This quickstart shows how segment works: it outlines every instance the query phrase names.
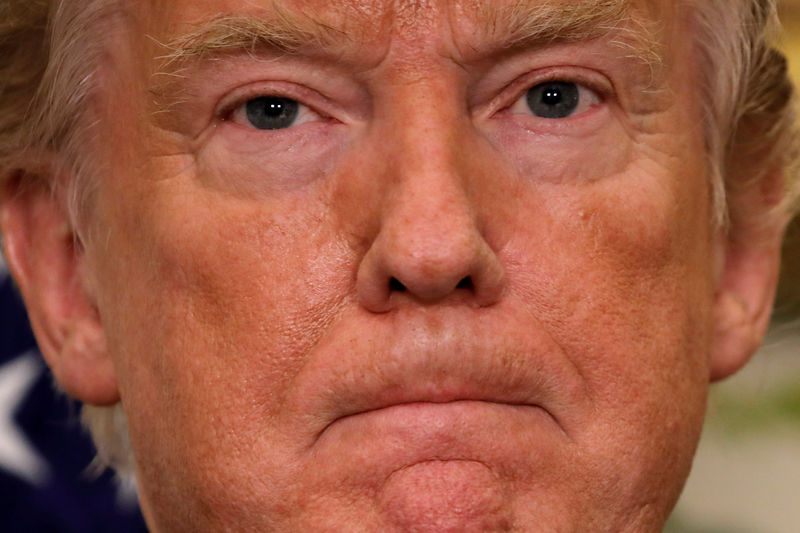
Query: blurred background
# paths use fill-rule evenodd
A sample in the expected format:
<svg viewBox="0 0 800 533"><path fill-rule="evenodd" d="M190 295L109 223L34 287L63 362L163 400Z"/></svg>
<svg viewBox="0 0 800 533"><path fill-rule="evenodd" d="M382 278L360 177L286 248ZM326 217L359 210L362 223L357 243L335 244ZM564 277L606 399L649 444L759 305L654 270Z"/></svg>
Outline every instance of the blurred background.
<svg viewBox="0 0 800 533"><path fill-rule="evenodd" d="M782 279L776 304L774 324L764 347L743 371L712 388L707 422L691 476L666 533L800 533L800 221L796 220L790 229L784 252ZM800 86L800 0L779 0L784 28L782 45L787 53L794 79Z"/></svg>

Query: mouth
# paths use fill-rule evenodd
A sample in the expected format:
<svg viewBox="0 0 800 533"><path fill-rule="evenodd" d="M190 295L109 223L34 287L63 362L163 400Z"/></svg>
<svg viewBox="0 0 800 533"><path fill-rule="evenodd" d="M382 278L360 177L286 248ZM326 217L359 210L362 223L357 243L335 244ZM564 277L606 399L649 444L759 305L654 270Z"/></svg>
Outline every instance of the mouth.
<svg viewBox="0 0 800 533"><path fill-rule="evenodd" d="M402 330L392 327L383 329L356 323L346 328L340 328L317 346L295 389L296 408L305 427L309 447L360 433L380 438L387 436L393 442L402 436L413 440L425 437L445 442L463 430L482 431L503 431L503 423L524 430L524 422L539 431L548 431L570 440L570 424L577 406L585 402L585 391L576 368L552 340L529 323L522 324L509 320L466 324L440 315L435 326L417 317L402 317Z"/></svg>
<svg viewBox="0 0 800 533"><path fill-rule="evenodd" d="M370 426L379 426L383 432L392 432L399 434L415 431L428 434L466 425L478 425L482 421L509 415L545 417L559 429L560 425L550 412L536 404L464 396L443 398L439 396L424 396L383 403L366 409L352 410L332 420L321 429L315 437L315 441L319 441L338 427L346 427L348 431L363 432L368 430Z"/></svg>
<svg viewBox="0 0 800 533"><path fill-rule="evenodd" d="M362 399L366 404L351 403L317 433L315 440L320 440L338 426L348 427L350 431L365 432L371 425L378 426L385 432L406 433L416 428L427 434L431 428L438 431L444 428L469 425L471 420L478 421L513 413L530 415L534 412L539 416L544 415L559 428L559 423L547 409L524 398L525 394L515 394L511 391L484 393L463 393L464 389L485 388L485 384L472 384L460 387L463 392L455 393L453 388L434 383L418 385L415 389L426 389L426 393L409 388L393 393L389 391Z"/></svg>
<svg viewBox="0 0 800 533"><path fill-rule="evenodd" d="M523 473L541 472L553 464L559 464L568 442L562 429L548 411L536 405L502 403L480 400L454 400L442 402L420 401L392 404L339 417L328 424L317 436L310 451L323 472L331 470L334 478L365 484L376 491L397 473L415 466L443 464L482 465L500 479L514 479Z"/></svg>

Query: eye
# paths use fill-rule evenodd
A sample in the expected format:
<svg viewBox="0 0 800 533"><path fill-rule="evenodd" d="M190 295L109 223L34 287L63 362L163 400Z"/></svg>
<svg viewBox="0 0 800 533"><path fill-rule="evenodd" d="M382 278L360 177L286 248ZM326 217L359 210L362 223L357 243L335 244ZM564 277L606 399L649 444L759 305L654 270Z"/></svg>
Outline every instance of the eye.
<svg viewBox="0 0 800 533"><path fill-rule="evenodd" d="M236 108L231 115L231 121L260 130L275 130L286 129L317 118L317 115L306 106L293 99L277 96L261 96L247 101Z"/></svg>
<svg viewBox="0 0 800 533"><path fill-rule="evenodd" d="M573 82L561 81L552 81L539 84L529 89L525 94L512 108L512 112L523 114L532 114L537 117L548 119L563 119L586 112L593 106L600 103L600 97L592 90Z"/></svg>

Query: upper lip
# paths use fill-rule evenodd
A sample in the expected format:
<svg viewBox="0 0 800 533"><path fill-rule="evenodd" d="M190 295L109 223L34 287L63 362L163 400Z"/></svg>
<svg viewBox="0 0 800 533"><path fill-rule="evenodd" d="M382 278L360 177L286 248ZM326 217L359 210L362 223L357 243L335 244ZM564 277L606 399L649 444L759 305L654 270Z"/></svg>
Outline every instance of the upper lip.
<svg viewBox="0 0 800 533"><path fill-rule="evenodd" d="M583 389L577 370L547 334L528 323L520 325L513 320L472 322L468 326L461 316L445 315L432 322L423 315L402 317L392 325L384 322L367 326L356 321L349 325L340 325L317 345L296 384L294 397L315 441L331 426L344 418L397 405L422 402L441 403L468 400L540 408L549 414L565 433L569 435L569 425L564 416L578 401Z"/></svg>

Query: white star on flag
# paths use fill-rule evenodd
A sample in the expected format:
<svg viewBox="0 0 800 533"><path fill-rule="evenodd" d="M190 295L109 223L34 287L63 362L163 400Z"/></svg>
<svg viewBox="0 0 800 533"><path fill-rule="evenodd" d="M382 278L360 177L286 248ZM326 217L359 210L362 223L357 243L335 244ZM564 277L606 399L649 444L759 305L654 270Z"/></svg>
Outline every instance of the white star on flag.
<svg viewBox="0 0 800 533"><path fill-rule="evenodd" d="M0 468L36 486L41 486L45 484L50 474L47 463L35 450L15 422L14 417L28 392L42 372L43 368L34 351L28 351L0 367Z"/></svg>

